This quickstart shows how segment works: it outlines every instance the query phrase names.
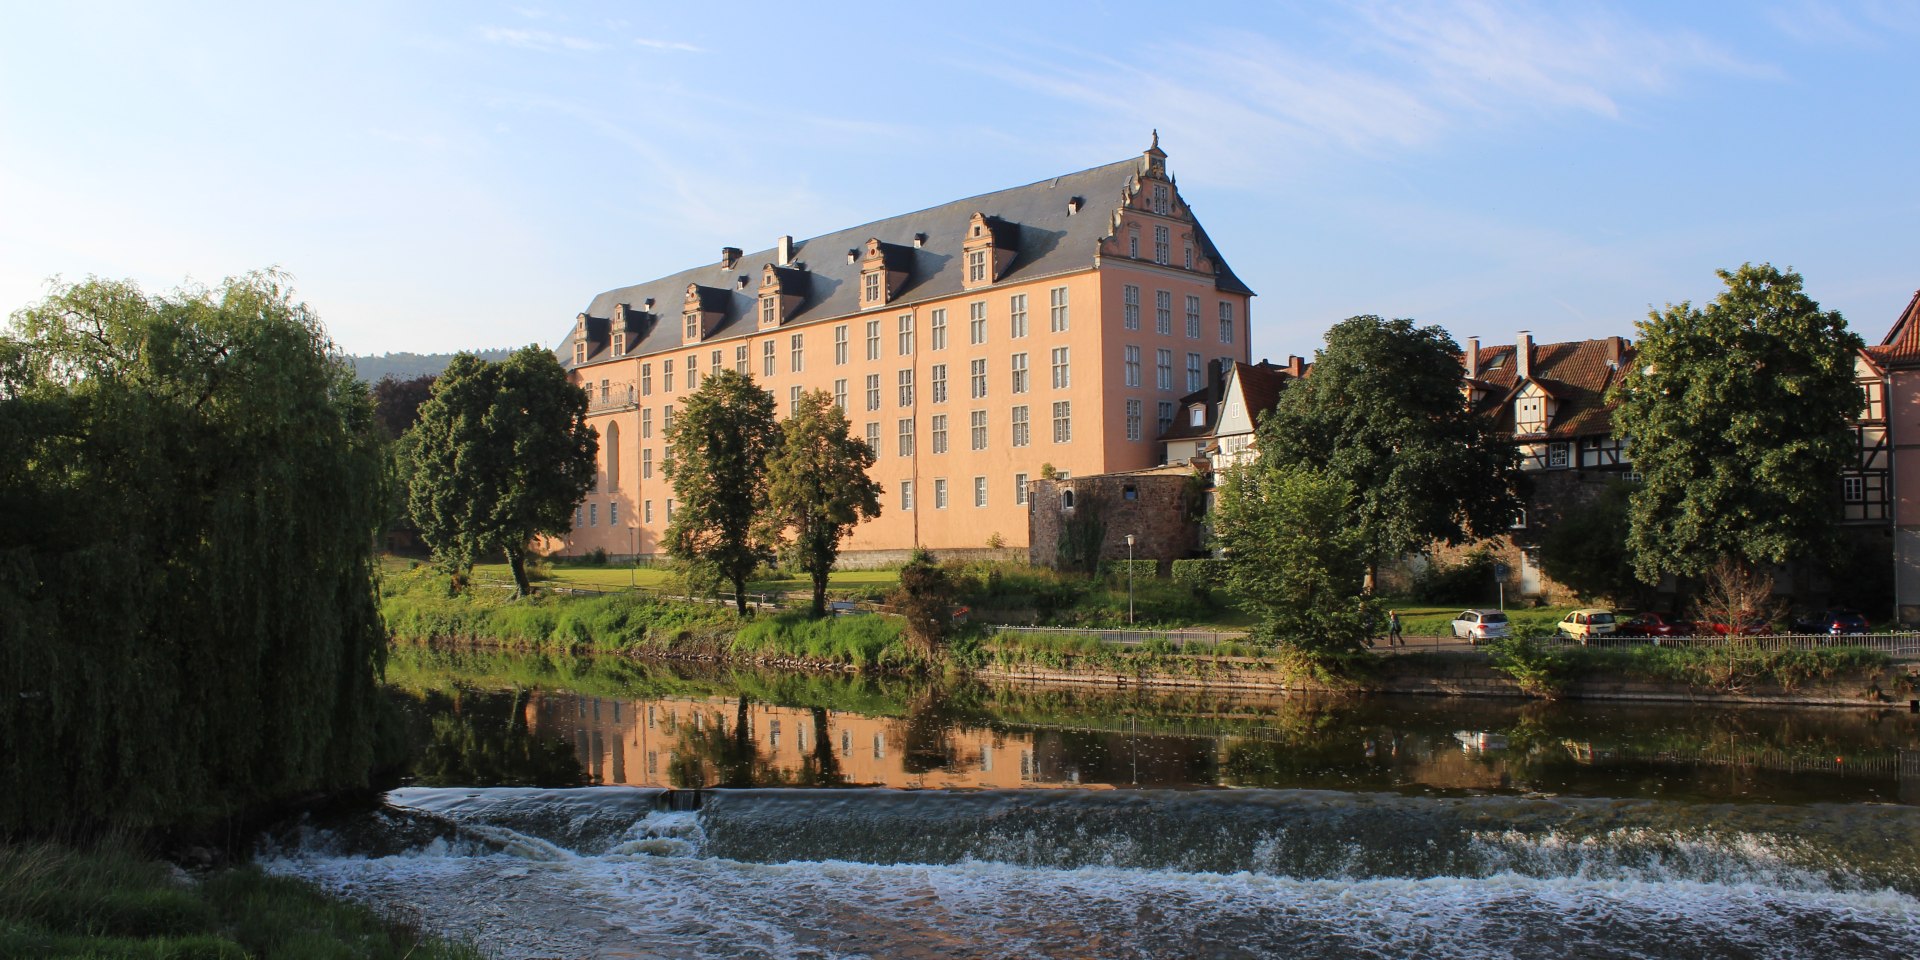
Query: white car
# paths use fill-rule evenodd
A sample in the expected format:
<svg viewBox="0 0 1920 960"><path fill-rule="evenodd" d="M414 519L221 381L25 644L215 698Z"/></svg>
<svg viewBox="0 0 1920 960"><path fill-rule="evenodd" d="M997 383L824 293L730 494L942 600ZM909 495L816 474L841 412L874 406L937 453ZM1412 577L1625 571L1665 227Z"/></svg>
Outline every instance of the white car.
<svg viewBox="0 0 1920 960"><path fill-rule="evenodd" d="M1500 610L1468 609L1451 622L1454 637L1467 639L1472 645L1483 639L1503 638L1508 636L1509 624L1507 615Z"/></svg>

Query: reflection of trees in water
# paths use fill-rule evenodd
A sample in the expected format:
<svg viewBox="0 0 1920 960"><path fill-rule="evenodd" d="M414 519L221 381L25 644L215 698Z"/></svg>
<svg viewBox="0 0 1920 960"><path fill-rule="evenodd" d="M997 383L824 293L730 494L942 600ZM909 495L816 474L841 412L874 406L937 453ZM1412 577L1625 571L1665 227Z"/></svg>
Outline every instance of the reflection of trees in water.
<svg viewBox="0 0 1920 960"><path fill-rule="evenodd" d="M814 787L840 786L846 781L831 742L828 711L822 707L811 707L810 711L813 735L812 746L803 761L796 779L796 785Z"/></svg>
<svg viewBox="0 0 1920 960"><path fill-rule="evenodd" d="M677 788L774 786L786 783L789 779L754 743L749 714L750 698L742 694L737 699L736 714L730 730L724 722L692 725L692 729L681 726L679 743L668 767L668 783Z"/></svg>
<svg viewBox="0 0 1920 960"><path fill-rule="evenodd" d="M459 785L487 786L514 785L573 786L589 781L572 745L563 739L538 735L528 729L523 712L526 692L485 693L456 689L450 694L428 694L418 703L429 716L411 764L412 775L422 786Z"/></svg>
<svg viewBox="0 0 1920 960"><path fill-rule="evenodd" d="M903 745L902 767L905 773L918 775L949 768L955 762L955 749L951 740L952 720L945 714L944 688L928 685L908 702L907 715L901 725Z"/></svg>

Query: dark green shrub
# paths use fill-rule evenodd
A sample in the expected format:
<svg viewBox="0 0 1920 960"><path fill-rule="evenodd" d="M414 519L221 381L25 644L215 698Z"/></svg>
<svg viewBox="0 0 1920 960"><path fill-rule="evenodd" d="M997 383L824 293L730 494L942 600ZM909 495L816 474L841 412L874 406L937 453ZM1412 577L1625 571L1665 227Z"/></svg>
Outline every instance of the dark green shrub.
<svg viewBox="0 0 1920 960"><path fill-rule="evenodd" d="M1107 560L1102 565L1102 571L1105 576L1114 580L1125 580L1130 568L1136 580L1148 580L1158 576L1158 561L1137 559L1135 560Z"/></svg>
<svg viewBox="0 0 1920 960"><path fill-rule="evenodd" d="M1494 574L1495 558L1484 548L1471 551L1455 564L1436 560L1414 578L1413 588L1416 599L1426 603L1467 605L1486 603L1494 599L1498 591Z"/></svg>
<svg viewBox="0 0 1920 960"><path fill-rule="evenodd" d="M1223 587L1228 561L1219 558L1175 559L1171 565L1171 578L1175 583L1187 586L1198 592Z"/></svg>

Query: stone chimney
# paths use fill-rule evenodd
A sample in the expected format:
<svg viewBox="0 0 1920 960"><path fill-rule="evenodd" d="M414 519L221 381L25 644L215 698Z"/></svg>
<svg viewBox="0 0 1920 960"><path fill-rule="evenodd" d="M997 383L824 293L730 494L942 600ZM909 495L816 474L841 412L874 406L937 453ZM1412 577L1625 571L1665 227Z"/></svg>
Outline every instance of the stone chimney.
<svg viewBox="0 0 1920 960"><path fill-rule="evenodd" d="M1530 331L1523 330L1518 333L1515 353L1516 375L1516 381L1530 379L1532 374L1533 342Z"/></svg>
<svg viewBox="0 0 1920 960"><path fill-rule="evenodd" d="M793 238L789 235L782 235L777 242L777 250L776 265L783 267L789 266L793 260L794 248Z"/></svg>
<svg viewBox="0 0 1920 960"><path fill-rule="evenodd" d="M1477 379L1479 375L1478 353L1480 348L1479 337L1470 337L1467 342L1464 357L1465 376L1470 379Z"/></svg>
<svg viewBox="0 0 1920 960"><path fill-rule="evenodd" d="M1286 370L1290 375L1296 378L1304 377L1306 370L1306 362L1304 358L1299 356L1290 354L1287 361Z"/></svg>
<svg viewBox="0 0 1920 960"><path fill-rule="evenodd" d="M722 269L730 270L739 262L743 254L739 248L728 246L722 248L720 256L720 265Z"/></svg>

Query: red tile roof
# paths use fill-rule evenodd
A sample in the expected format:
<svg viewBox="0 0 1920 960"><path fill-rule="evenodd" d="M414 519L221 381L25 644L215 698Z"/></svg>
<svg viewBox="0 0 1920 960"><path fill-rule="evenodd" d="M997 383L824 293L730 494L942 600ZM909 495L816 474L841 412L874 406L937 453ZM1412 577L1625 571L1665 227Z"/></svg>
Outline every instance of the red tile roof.
<svg viewBox="0 0 1920 960"><path fill-rule="evenodd" d="M1896 365L1907 366L1920 364L1920 291L1917 292L1878 346L1870 346L1867 352L1875 361L1885 365Z"/></svg>
<svg viewBox="0 0 1920 960"><path fill-rule="evenodd" d="M1621 379L1636 353L1631 343L1624 338L1611 338L1534 345L1530 378L1557 401L1545 436L1560 440L1610 434L1610 404L1606 397L1607 390ZM1514 433L1513 399L1519 386L1514 358L1516 346L1481 347L1478 356L1478 377L1473 381L1479 388L1476 409L1494 417L1502 432Z"/></svg>

